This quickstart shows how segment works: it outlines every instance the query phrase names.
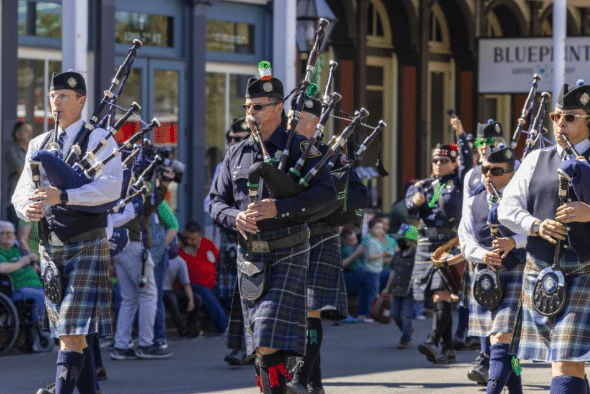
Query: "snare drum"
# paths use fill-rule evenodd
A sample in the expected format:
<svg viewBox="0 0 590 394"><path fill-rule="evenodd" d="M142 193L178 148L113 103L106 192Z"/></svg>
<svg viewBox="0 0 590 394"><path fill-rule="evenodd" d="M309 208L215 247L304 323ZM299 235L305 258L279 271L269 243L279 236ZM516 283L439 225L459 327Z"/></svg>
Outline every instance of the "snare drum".
<svg viewBox="0 0 590 394"><path fill-rule="evenodd" d="M459 237L455 237L439 247L432 253L431 260L435 267L437 267L449 286L451 293L456 295L460 294L464 271L466 268L467 262L461 253L459 241Z"/></svg>

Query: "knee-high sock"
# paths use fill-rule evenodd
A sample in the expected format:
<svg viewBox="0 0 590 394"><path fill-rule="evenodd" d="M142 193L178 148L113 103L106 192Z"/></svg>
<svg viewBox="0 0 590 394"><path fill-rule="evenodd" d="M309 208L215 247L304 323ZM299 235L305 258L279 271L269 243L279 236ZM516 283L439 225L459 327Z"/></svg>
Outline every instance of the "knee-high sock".
<svg viewBox="0 0 590 394"><path fill-rule="evenodd" d="M92 352L94 361L95 368L104 368L104 366L102 360L102 356L101 352L100 345L97 334L92 334L87 336L87 342Z"/></svg>
<svg viewBox="0 0 590 394"><path fill-rule="evenodd" d="M496 344L490 346L490 357L489 378L486 390L486 394L500 394L507 383L512 373L512 369L511 365L512 355L509 354L509 344Z"/></svg>
<svg viewBox="0 0 590 394"><path fill-rule="evenodd" d="M521 377L520 375L516 375L513 370L506 384L506 386L508 389L509 394L523 394Z"/></svg>
<svg viewBox="0 0 590 394"><path fill-rule="evenodd" d="M316 389L317 388L322 388L321 367L321 348L318 354L311 373L309 382L312 388Z"/></svg>
<svg viewBox="0 0 590 394"><path fill-rule="evenodd" d="M550 394L572 394L583 393L586 388L586 384L584 379L579 378L570 376L561 376L559 377L553 377L551 381Z"/></svg>
<svg viewBox="0 0 590 394"><path fill-rule="evenodd" d="M81 372L77 383L77 387L80 394L95 394L97 387L97 383L96 379L95 370L94 359L93 355L90 345L84 349L84 366Z"/></svg>
<svg viewBox="0 0 590 394"><path fill-rule="evenodd" d="M263 392L266 394L286 394L286 386L287 378L290 378L285 366L286 357L283 351L278 351L272 354L260 356L260 360L259 364L260 370L260 380L263 387Z"/></svg>
<svg viewBox="0 0 590 394"><path fill-rule="evenodd" d="M485 337L480 337L480 352L485 355L489 357L490 353L490 347L491 345L489 336Z"/></svg>
<svg viewBox="0 0 590 394"><path fill-rule="evenodd" d="M466 307L459 306L458 311L458 325L455 333L455 337L462 339L466 338L467 334L467 330L469 321L469 308L464 308Z"/></svg>
<svg viewBox="0 0 590 394"><path fill-rule="evenodd" d="M306 351L302 364L296 374L297 382L301 383L305 387L307 387L312 370L321 346L323 335L322 319L314 318L308 318Z"/></svg>
<svg viewBox="0 0 590 394"><path fill-rule="evenodd" d="M434 310L432 327L432 331L429 340L437 346L452 316L451 313L451 305L447 302L440 301L435 303L434 304Z"/></svg>
<svg viewBox="0 0 590 394"><path fill-rule="evenodd" d="M58 353L57 362L57 366L55 386L55 394L73 394L74 390L75 390L77 381L84 366L85 358L84 354L71 351L66 351L60 350Z"/></svg>

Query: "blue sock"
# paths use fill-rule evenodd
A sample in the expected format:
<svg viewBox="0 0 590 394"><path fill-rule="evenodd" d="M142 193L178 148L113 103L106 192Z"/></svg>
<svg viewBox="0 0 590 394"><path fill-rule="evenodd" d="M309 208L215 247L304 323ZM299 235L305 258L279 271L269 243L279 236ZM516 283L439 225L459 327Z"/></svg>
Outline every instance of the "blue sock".
<svg viewBox="0 0 590 394"><path fill-rule="evenodd" d="M85 356L83 354L71 351L64 351L60 350L58 353L56 378L55 385L55 394L73 394L74 390L75 390L77 381L84 366Z"/></svg>
<svg viewBox="0 0 590 394"><path fill-rule="evenodd" d="M522 383L521 376L516 374L514 371L510 374L510 376L506 384L507 389L508 387L509 394L523 394L522 387Z"/></svg>
<svg viewBox="0 0 590 394"><path fill-rule="evenodd" d="M512 355L509 354L509 344L496 344L490 346L490 359L489 378L486 390L486 394L500 394L508 381L511 373L512 373L511 363Z"/></svg>
<svg viewBox="0 0 590 394"><path fill-rule="evenodd" d="M81 372L77 383L77 387L80 394L95 394L98 385L95 374L94 358L90 347L89 346L84 349L84 354L85 358L84 362L84 366Z"/></svg>
<svg viewBox="0 0 590 394"><path fill-rule="evenodd" d="M586 384L585 380L580 378L569 376L561 376L559 377L553 377L551 381L550 394L572 394L583 393L586 389Z"/></svg>
<svg viewBox="0 0 590 394"><path fill-rule="evenodd" d="M491 344L490 341L489 336L485 337L480 337L480 352L489 357L490 355L490 348Z"/></svg>
<svg viewBox="0 0 590 394"><path fill-rule="evenodd" d="M469 308L464 308L466 307L459 306L458 311L458 323L457 328L455 333L455 337L459 338L463 338L466 337L466 332L468 327L469 321Z"/></svg>

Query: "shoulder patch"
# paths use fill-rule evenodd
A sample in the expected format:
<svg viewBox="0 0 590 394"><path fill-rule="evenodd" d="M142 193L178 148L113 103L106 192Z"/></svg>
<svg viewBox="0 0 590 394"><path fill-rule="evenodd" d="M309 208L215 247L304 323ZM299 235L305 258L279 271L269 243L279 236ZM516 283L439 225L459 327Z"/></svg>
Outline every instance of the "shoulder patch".
<svg viewBox="0 0 590 394"><path fill-rule="evenodd" d="M311 148L307 155L307 158L313 158L321 156L321 153L318 148L315 145L311 147ZM303 140L305 141L301 141L300 146L301 153L303 153L305 150L309 141L307 140Z"/></svg>

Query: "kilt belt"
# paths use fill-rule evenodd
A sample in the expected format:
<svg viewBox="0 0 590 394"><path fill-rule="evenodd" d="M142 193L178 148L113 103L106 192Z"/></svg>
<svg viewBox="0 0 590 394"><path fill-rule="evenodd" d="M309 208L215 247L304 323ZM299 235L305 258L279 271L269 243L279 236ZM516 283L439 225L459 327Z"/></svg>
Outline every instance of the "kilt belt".
<svg viewBox="0 0 590 394"><path fill-rule="evenodd" d="M418 229L418 234L423 237L434 238L439 237L437 238L441 239L445 237L450 237L452 238L456 236L456 230L452 228L447 228L427 227L423 227Z"/></svg>
<svg viewBox="0 0 590 394"><path fill-rule="evenodd" d="M301 244L309 240L310 236L310 232L308 228L305 229L286 236L273 239L265 239L265 233L263 232L256 234L251 234L252 240L252 253L268 253L273 251L292 247L292 246ZM240 237L239 240L239 245L244 248L247 248L247 241Z"/></svg>
<svg viewBox="0 0 590 394"><path fill-rule="evenodd" d="M310 237L313 237L321 235L338 233L339 232L339 228L338 226L334 226L320 225L316 226L310 225Z"/></svg>
<svg viewBox="0 0 590 394"><path fill-rule="evenodd" d="M107 234L106 228L96 228L98 229L93 229L75 236L69 239L64 241L59 239L54 232L50 232L48 238L48 244L54 246L63 246L64 244L81 242L99 238L105 238ZM43 242L41 239L40 241L42 244Z"/></svg>
<svg viewBox="0 0 590 394"><path fill-rule="evenodd" d="M590 274L590 260L579 264L579 266L574 268L563 268L561 269L564 275L567 276L585 274ZM527 259L526 264L526 268L534 272L538 272L542 271L546 267L542 267L531 259ZM550 264L546 266L551 266Z"/></svg>

